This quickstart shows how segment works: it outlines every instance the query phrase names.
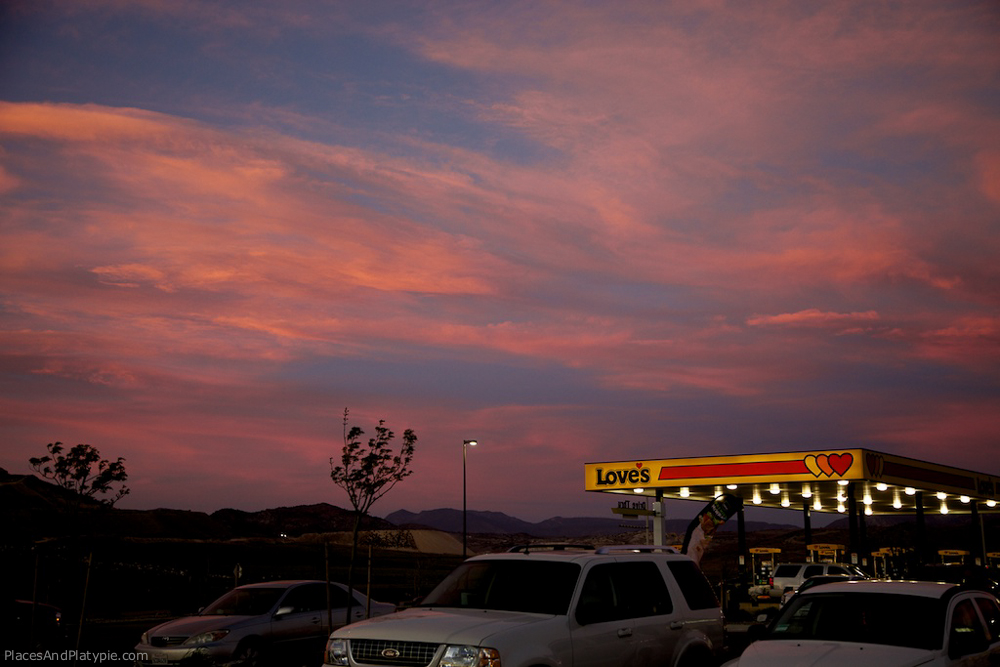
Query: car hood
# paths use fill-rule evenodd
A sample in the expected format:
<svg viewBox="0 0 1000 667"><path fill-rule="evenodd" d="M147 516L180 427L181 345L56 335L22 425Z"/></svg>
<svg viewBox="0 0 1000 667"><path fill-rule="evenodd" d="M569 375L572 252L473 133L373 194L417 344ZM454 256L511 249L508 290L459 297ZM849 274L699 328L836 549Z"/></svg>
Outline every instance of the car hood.
<svg viewBox="0 0 1000 667"><path fill-rule="evenodd" d="M554 616L502 611L448 608L412 608L392 614L361 621L338 630L333 635L339 638L351 638L477 645L494 634L525 625L551 620Z"/></svg>
<svg viewBox="0 0 1000 667"><path fill-rule="evenodd" d="M766 640L755 642L748 647L738 660L739 667L773 667L777 665L792 667L842 667L847 664L853 667L884 667L889 664L895 667L915 667L925 663L936 656L934 652L921 649L873 644L783 640Z"/></svg>
<svg viewBox="0 0 1000 667"><path fill-rule="evenodd" d="M166 622L156 626L148 631L149 636L183 636L188 637L205 632L222 629L235 629L264 622L259 616L217 615L209 616L195 616L185 617Z"/></svg>

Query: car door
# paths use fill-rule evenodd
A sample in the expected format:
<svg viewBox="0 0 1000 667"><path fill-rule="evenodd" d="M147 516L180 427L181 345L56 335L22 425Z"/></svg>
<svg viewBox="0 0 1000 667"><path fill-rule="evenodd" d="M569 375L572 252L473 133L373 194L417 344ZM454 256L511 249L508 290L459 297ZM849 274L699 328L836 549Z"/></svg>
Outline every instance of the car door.
<svg viewBox="0 0 1000 667"><path fill-rule="evenodd" d="M657 563L649 561L630 560L598 563L587 572L573 615L572 634L574 667L650 667L670 664L679 633L671 628L673 604Z"/></svg>
<svg viewBox="0 0 1000 667"><path fill-rule="evenodd" d="M279 604L271 623L272 643L290 646L324 641L329 633L326 623L326 599L325 584L318 582L312 582L297 585L289 590Z"/></svg>
<svg viewBox="0 0 1000 667"><path fill-rule="evenodd" d="M987 615L996 619L995 603L991 604L987 597L969 594L958 596L952 601L948 630L948 656L953 660L949 664L958 667L994 667L1000 664L1000 638L995 636L995 626L991 629Z"/></svg>
<svg viewBox="0 0 1000 667"><path fill-rule="evenodd" d="M335 630L345 625L348 603L351 599L346 589L335 585L331 585L330 589L332 616L332 627ZM364 619L366 615L366 611L365 604L355 595L351 604L350 615L350 621L351 623Z"/></svg>

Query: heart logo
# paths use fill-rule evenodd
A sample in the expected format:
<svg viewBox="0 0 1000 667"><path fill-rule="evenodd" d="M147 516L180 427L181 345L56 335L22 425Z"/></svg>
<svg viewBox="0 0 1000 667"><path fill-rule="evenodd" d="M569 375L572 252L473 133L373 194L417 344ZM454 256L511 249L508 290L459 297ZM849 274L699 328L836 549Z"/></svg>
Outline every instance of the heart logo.
<svg viewBox="0 0 1000 667"><path fill-rule="evenodd" d="M876 454L866 453L866 464L870 475L877 478L882 477L884 470L884 458Z"/></svg>
<svg viewBox="0 0 1000 667"><path fill-rule="evenodd" d="M636 465L637 469L641 469L643 466L642 462L637 462Z"/></svg>
<svg viewBox="0 0 1000 667"><path fill-rule="evenodd" d="M821 455L817 457L817 462L820 468L824 475L828 477L832 475L834 471L830 464L828 455Z"/></svg>
<svg viewBox="0 0 1000 667"><path fill-rule="evenodd" d="M808 471L816 477L824 476L829 477L835 475L842 476L849 470L853 463L853 456L849 453L828 455L824 454L818 455L807 455L803 460Z"/></svg>
<svg viewBox="0 0 1000 667"><path fill-rule="evenodd" d="M805 457L804 462L807 468L815 477L820 477L821 471L817 461L817 457L813 455L809 455Z"/></svg>
<svg viewBox="0 0 1000 667"><path fill-rule="evenodd" d="M850 468L853 463L853 457L849 452L844 454L835 454L828 457L830 468L840 476L843 476Z"/></svg>

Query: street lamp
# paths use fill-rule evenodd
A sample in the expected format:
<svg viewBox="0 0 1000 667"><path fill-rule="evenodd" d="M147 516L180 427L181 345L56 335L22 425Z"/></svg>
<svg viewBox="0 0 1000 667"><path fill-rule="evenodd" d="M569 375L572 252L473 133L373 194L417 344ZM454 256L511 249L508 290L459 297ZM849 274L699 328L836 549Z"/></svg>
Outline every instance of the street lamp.
<svg viewBox="0 0 1000 667"><path fill-rule="evenodd" d="M466 468L467 450L469 446L475 446L479 443L475 439L463 441L463 558L467 557L467 496L466 473Z"/></svg>

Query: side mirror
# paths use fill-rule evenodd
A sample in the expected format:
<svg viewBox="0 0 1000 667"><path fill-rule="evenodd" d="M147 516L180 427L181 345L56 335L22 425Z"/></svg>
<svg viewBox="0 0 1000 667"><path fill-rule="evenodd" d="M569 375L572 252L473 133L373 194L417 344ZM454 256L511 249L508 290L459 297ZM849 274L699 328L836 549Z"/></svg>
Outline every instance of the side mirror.
<svg viewBox="0 0 1000 667"><path fill-rule="evenodd" d="M956 659L965 656L985 652L989 647L989 643L987 639L979 633L968 631L963 632L953 630L950 634L948 652L949 658Z"/></svg>
<svg viewBox="0 0 1000 667"><path fill-rule="evenodd" d="M274 618L277 619L285 616L294 612L295 608L292 606L285 606L277 608L279 609L274 613Z"/></svg>
<svg viewBox="0 0 1000 667"><path fill-rule="evenodd" d="M751 643L763 638L767 633L767 626L763 624L752 624L747 629L747 638Z"/></svg>

